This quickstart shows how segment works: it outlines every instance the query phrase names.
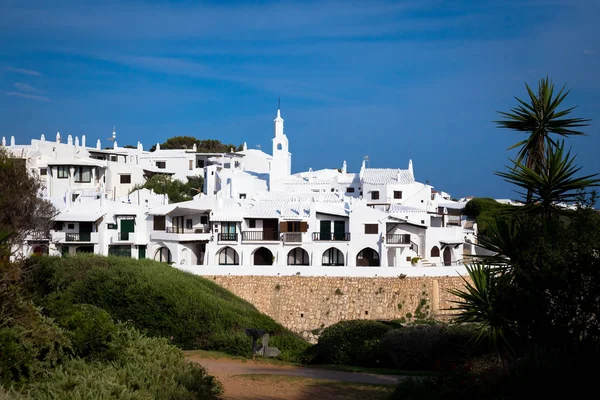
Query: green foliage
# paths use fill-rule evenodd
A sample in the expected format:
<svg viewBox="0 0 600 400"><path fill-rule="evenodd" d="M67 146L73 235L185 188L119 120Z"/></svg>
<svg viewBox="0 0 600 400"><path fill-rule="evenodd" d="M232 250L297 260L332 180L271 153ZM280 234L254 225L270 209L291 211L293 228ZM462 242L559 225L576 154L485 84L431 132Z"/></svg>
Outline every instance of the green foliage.
<svg viewBox="0 0 600 400"><path fill-rule="evenodd" d="M134 191L143 188L151 190L158 194L167 194L169 198L169 203L175 203L191 200L193 196L194 196L203 191L204 178L199 176L190 178L186 183L176 179L172 179L169 175L156 174L151 177L142 185L136 185L132 190Z"/></svg>
<svg viewBox="0 0 600 400"><path fill-rule="evenodd" d="M370 366L375 365L379 352L379 347L382 336L392 328L380 322L367 320L351 320L349 321L342 321L325 328L318 341L319 351L319 361L328 364L342 364L360 366Z"/></svg>
<svg viewBox="0 0 600 400"><path fill-rule="evenodd" d="M530 169L539 172L545 169L545 154L547 147L556 146L556 141L549 135L553 134L565 137L573 135L582 135L584 133L574 128L586 127L590 120L581 118L563 118L572 112L576 107L567 108L561 111L557 110L570 91L564 91L564 85L555 97L554 94L554 83L547 77L540 80L538 84L538 92L534 93L526 83L526 87L529 97L529 103L517 98L519 105L508 112L498 112L507 119L495 122L501 127L526 133L528 137L510 148L520 148L516 162L524 165Z"/></svg>
<svg viewBox="0 0 600 400"><path fill-rule="evenodd" d="M507 223L512 220L512 216L511 211L516 208L515 206L507 205L499 203L493 199L487 198L474 198L465 205L464 213L468 216L475 219L477 223L478 232L481 237L485 237L489 234L489 230L494 230L499 223Z"/></svg>
<svg viewBox="0 0 600 400"><path fill-rule="evenodd" d="M49 371L28 387L29 395L37 399L79 399L83 398L106 399L206 399L215 398L221 391L220 385L199 366L186 362L181 351L171 345L164 339L146 337L133 328L121 326L117 331L111 346L116 358L112 361L103 363L86 361L82 359L74 359Z"/></svg>
<svg viewBox="0 0 600 400"><path fill-rule="evenodd" d="M470 342L474 335L474 329L470 326L435 324L428 325L420 324L414 325L410 324L398 329L391 330L384 335L381 341L381 357L383 365L399 369L438 369L456 363L464 362L473 350Z"/></svg>
<svg viewBox="0 0 600 400"><path fill-rule="evenodd" d="M150 260L135 260L117 257L104 257L92 255L79 255L65 259L50 257L39 257L31 260L34 272L31 277L41 280L35 285L48 291L45 295L54 292L59 293L49 297L46 303L49 310L64 308L71 304L91 304L106 310L115 320L132 322L137 328L142 329L150 335L171 338L173 343L184 349L200 349L224 351L230 354L248 356L252 342L244 332L246 328L257 328L266 330L273 337L284 336L297 347L306 346L304 341L265 315L260 313L250 304L210 281ZM279 347L283 354L289 349ZM291 354L295 351L293 346L289 348Z"/></svg>
<svg viewBox="0 0 600 400"><path fill-rule="evenodd" d="M243 147L242 145L225 144L213 139L200 140L192 136L177 136L168 139L160 145L161 150L164 149L185 149L192 150L195 143L197 147L197 152L204 153L226 153L230 152L232 148L236 151L241 151ZM153 145L150 149L150 151L156 151L156 145Z"/></svg>

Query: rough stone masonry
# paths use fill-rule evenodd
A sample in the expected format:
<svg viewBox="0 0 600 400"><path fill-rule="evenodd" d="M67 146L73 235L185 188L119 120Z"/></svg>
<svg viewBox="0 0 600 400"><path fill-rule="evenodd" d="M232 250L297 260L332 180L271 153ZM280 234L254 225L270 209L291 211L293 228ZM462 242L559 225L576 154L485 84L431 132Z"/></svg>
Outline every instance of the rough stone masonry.
<svg viewBox="0 0 600 400"><path fill-rule="evenodd" d="M452 308L454 296L446 291L450 288L461 288L465 285L462 277L408 277L372 278L350 277L254 276L205 276L211 280L251 303L259 310L268 315L289 329L312 341L321 329L342 320L362 319L385 320L396 319L410 321L426 317L445 318L455 312Z"/></svg>

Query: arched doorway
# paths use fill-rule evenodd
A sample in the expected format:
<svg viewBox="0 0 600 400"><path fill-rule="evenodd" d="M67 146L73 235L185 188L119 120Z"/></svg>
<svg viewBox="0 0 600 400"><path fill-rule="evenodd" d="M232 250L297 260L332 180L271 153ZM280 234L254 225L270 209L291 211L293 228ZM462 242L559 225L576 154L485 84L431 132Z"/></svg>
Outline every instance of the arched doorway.
<svg viewBox="0 0 600 400"><path fill-rule="evenodd" d="M184 265L188 264L188 250L189 249L185 248L181 250L181 255L180 259L179 264Z"/></svg>
<svg viewBox="0 0 600 400"><path fill-rule="evenodd" d="M344 254L338 249L333 247L328 249L323 253L322 260L322 266L344 266Z"/></svg>
<svg viewBox="0 0 600 400"><path fill-rule="evenodd" d="M443 252L443 261L445 266L451 266L452 264L452 253L450 247L446 246Z"/></svg>
<svg viewBox="0 0 600 400"><path fill-rule="evenodd" d="M307 251L299 247L293 249L288 253L288 257L287 264L290 265L310 265L309 256Z"/></svg>
<svg viewBox="0 0 600 400"><path fill-rule="evenodd" d="M274 258L272 252L268 249L264 247L261 247L255 251L253 257L254 265L273 265Z"/></svg>
<svg viewBox="0 0 600 400"><path fill-rule="evenodd" d="M439 257L440 255L440 249L436 246L434 246L431 250L430 255L432 258L435 257Z"/></svg>
<svg viewBox="0 0 600 400"><path fill-rule="evenodd" d="M49 250L47 245L37 245L35 246L34 246L32 251L32 255L37 256L47 255L49 254Z"/></svg>
<svg viewBox="0 0 600 400"><path fill-rule="evenodd" d="M379 266L379 256L378 252L373 249L369 248L365 248L358 253L356 260L356 266Z"/></svg>
<svg viewBox="0 0 600 400"><path fill-rule="evenodd" d="M239 265L239 258L238 254L233 248L229 247L225 247L218 252L218 261L219 265Z"/></svg>
<svg viewBox="0 0 600 400"><path fill-rule="evenodd" d="M170 250L166 247L160 247L156 252L154 258L155 261L170 263L172 262L172 259Z"/></svg>

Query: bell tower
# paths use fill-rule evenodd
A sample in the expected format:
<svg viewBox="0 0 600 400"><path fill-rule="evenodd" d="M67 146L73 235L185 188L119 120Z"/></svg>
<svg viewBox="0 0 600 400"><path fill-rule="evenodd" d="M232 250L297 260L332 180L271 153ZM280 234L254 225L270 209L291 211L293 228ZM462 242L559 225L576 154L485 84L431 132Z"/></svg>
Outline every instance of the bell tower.
<svg viewBox="0 0 600 400"><path fill-rule="evenodd" d="M272 139L273 145L273 159L271 163L269 189L270 191L277 190L282 190L282 185L280 185L280 181L291 174L291 155L289 151L289 144L288 139L284 132L284 121L281 115L280 107L278 103L277 117L274 120L274 138Z"/></svg>

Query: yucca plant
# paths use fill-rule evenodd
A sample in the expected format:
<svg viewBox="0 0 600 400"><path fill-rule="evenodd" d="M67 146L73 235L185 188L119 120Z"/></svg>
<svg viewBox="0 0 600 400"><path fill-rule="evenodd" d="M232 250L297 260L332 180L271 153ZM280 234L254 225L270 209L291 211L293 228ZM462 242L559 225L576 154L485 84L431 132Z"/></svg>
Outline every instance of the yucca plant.
<svg viewBox="0 0 600 400"><path fill-rule="evenodd" d="M561 211L554 205L561 202L572 202L578 200L581 196L580 192L590 187L598 186L600 180L595 178L597 174L575 177L582 168L575 165L576 156L571 156L570 150L565 153L564 142L560 141L554 146L547 148L545 158L545 168L536 170L524 165L517 160L512 162L512 166L507 166L508 172L494 172L498 176L502 177L508 182L525 190L519 193L528 199L525 206L518 210L527 213L539 213L545 217Z"/></svg>
<svg viewBox="0 0 600 400"><path fill-rule="evenodd" d="M506 334L510 323L501 313L499 300L501 281L507 277L501 268L478 262L466 267L470 280L463 278L465 285L464 289L448 289L449 292L459 299L451 301L458 306L453 308L461 313L453 319L455 323L475 323L478 327L475 339L475 345L487 342L491 347L499 350L510 349Z"/></svg>
<svg viewBox="0 0 600 400"><path fill-rule="evenodd" d="M516 163L522 163L528 168L537 172L544 168L545 162L546 149L558 143L549 135L553 134L565 137L573 135L585 135L576 128L588 126L589 119L567 117L576 107L559 110L560 106L571 90L565 91L564 85L555 96L554 91L554 83L547 77L539 80L537 94L525 83L530 100L527 102L515 97L519 104L508 112L498 112L506 119L495 121L498 127L510 129L526 133L528 137L508 149L521 148L516 159Z"/></svg>

